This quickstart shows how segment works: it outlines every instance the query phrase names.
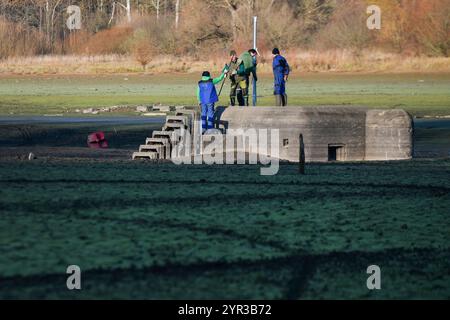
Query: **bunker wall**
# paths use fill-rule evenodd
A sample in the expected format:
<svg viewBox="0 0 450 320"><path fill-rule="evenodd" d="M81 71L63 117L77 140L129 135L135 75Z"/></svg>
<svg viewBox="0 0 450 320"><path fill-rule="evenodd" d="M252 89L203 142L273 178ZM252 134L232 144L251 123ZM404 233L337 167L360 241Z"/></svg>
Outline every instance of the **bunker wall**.
<svg viewBox="0 0 450 320"><path fill-rule="evenodd" d="M357 108L335 107L292 107L282 108L276 107L244 108L232 107L225 110L221 117L222 122L226 129L244 130L253 129L280 129L279 139L280 153L280 160L299 161L299 135L303 134L305 146L306 161L324 162L329 160L329 148L335 146L341 148L340 161L356 161L364 159L365 151L365 110Z"/></svg>
<svg viewBox="0 0 450 320"><path fill-rule="evenodd" d="M413 155L413 121L410 115L406 112L402 110L368 110L366 120L366 153L365 160L369 161L386 160L400 160L411 159Z"/></svg>

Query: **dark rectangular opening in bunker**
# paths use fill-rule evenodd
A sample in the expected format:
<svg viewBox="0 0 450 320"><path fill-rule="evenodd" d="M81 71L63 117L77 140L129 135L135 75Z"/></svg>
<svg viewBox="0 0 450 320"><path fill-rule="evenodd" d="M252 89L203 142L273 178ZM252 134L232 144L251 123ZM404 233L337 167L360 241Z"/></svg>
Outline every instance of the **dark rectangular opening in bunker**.
<svg viewBox="0 0 450 320"><path fill-rule="evenodd" d="M345 159L345 145L339 144L330 144L328 147L328 161L344 161Z"/></svg>

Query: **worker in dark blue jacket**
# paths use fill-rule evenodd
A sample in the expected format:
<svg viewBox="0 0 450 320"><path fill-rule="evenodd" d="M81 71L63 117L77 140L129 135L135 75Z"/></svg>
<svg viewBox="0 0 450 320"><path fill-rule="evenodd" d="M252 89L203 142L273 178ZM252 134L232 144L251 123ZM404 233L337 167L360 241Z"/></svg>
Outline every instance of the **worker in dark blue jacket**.
<svg viewBox="0 0 450 320"><path fill-rule="evenodd" d="M288 78L290 72L290 68L288 62L284 57L280 55L280 51L278 48L274 48L272 52L273 56L273 62L274 84L274 90L275 100L276 106L287 106L286 82Z"/></svg>
<svg viewBox="0 0 450 320"><path fill-rule="evenodd" d="M214 127L215 103L219 101L215 85L221 82L229 71L225 68L220 77L212 79L209 71L203 72L201 81L199 81L197 91L197 96L199 103L201 106L202 130L204 134L207 130L215 128Z"/></svg>

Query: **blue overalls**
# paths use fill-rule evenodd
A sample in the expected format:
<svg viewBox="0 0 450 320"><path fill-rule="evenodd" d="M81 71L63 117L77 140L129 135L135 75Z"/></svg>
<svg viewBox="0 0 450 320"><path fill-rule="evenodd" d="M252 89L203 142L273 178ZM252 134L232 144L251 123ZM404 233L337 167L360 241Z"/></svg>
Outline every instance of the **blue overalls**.
<svg viewBox="0 0 450 320"><path fill-rule="evenodd" d="M208 130L214 128L215 103L219 101L215 86L212 79L207 80L203 80L198 83L199 89L199 95L202 112L201 111L202 125L202 133L204 133Z"/></svg>
<svg viewBox="0 0 450 320"><path fill-rule="evenodd" d="M286 89L284 77L289 74L290 67L289 66L285 58L280 55L274 56L273 63L274 85L274 95L279 95L284 96L286 92Z"/></svg>

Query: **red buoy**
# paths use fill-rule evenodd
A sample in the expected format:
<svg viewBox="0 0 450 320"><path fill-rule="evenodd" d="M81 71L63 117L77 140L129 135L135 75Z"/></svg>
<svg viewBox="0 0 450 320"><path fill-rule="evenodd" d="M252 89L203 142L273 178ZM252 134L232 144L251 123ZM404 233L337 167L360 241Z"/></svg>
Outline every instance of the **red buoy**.
<svg viewBox="0 0 450 320"><path fill-rule="evenodd" d="M108 148L108 143L106 139L105 138L105 134L102 132L94 132L96 133L89 134L87 139L87 143L89 148L97 149L101 149Z"/></svg>

